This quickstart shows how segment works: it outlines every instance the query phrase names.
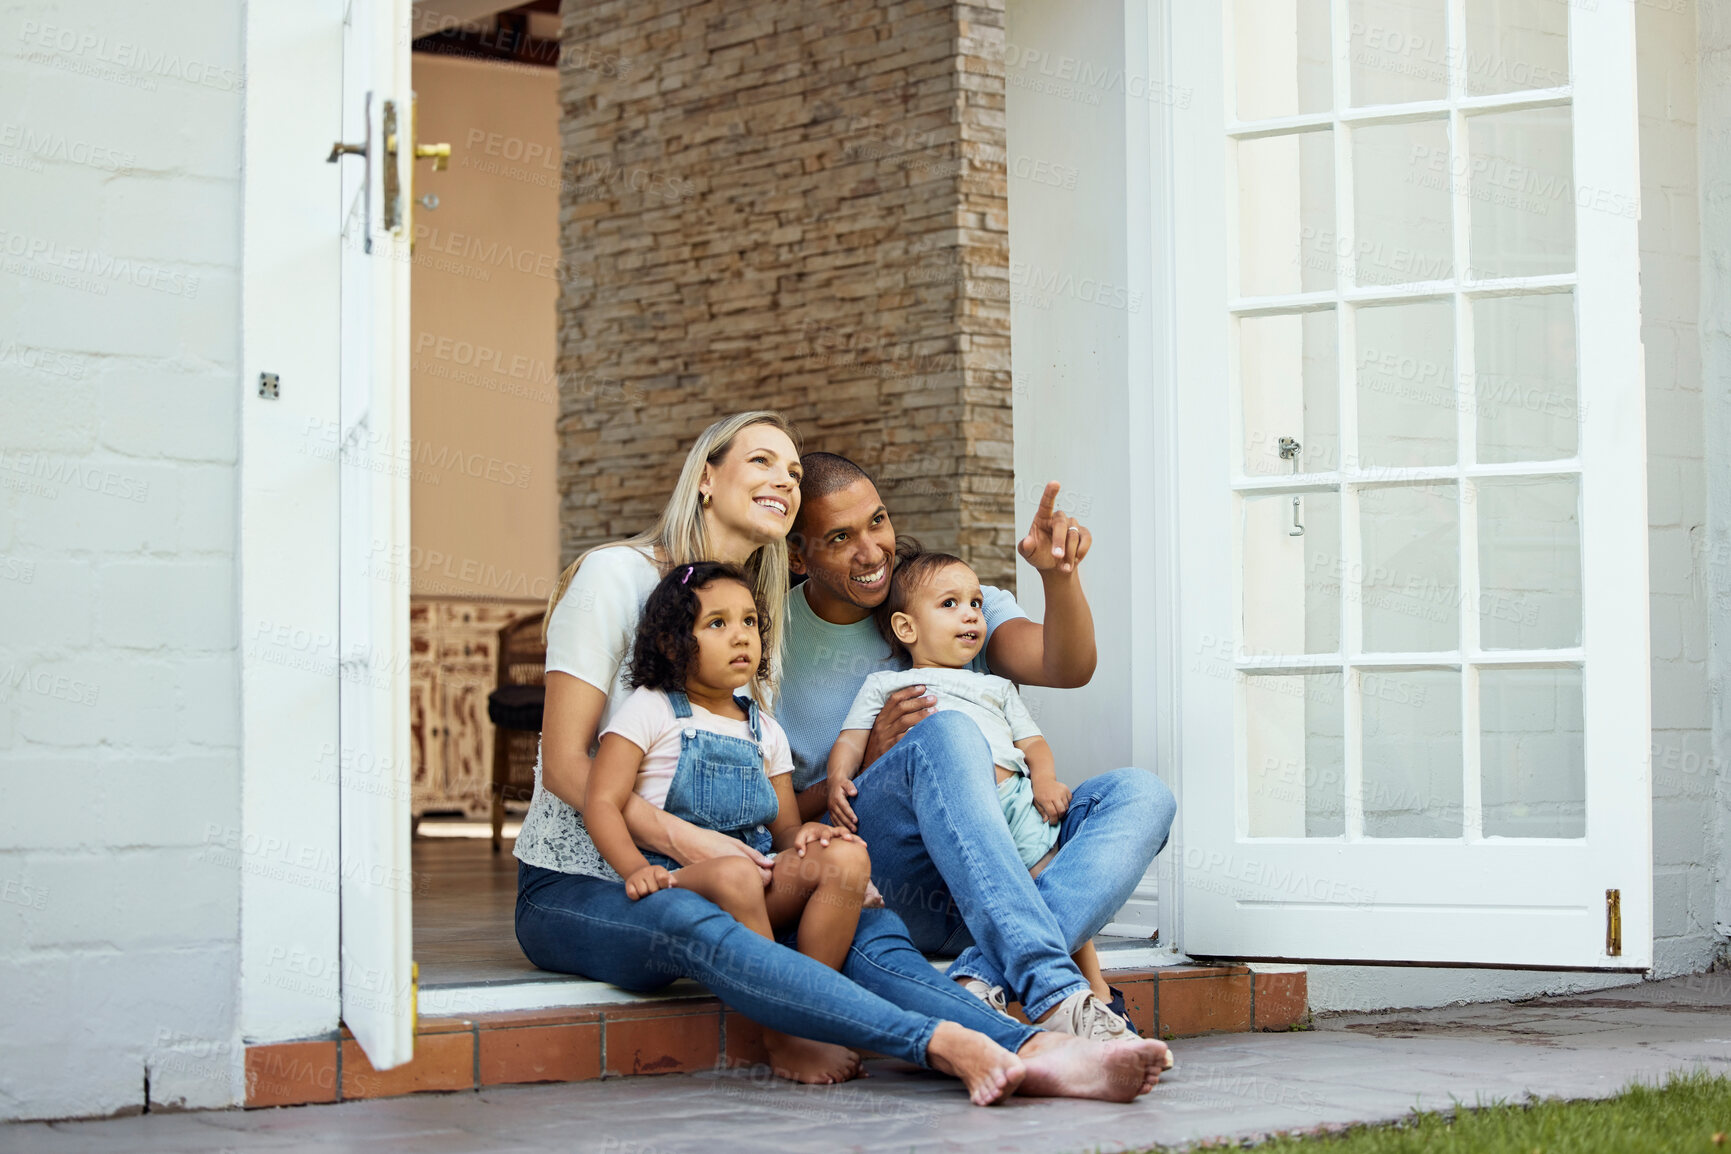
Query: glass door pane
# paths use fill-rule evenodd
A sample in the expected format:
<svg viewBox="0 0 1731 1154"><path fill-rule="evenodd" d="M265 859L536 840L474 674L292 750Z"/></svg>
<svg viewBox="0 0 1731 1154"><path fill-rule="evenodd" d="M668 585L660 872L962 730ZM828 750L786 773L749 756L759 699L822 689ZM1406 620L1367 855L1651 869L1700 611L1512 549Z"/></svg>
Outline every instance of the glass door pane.
<svg viewBox="0 0 1731 1154"><path fill-rule="evenodd" d="M1461 674L1453 670L1408 670L1404 671L1364 671L1359 678L1362 719L1364 835L1375 838L1457 838L1463 834L1463 788Z"/></svg>
<svg viewBox="0 0 1731 1154"><path fill-rule="evenodd" d="M1466 51L1464 57L1465 88L1469 95L1477 96L1530 89L1560 87L1569 83L1568 0L1465 0Z"/></svg>
<svg viewBox="0 0 1731 1154"><path fill-rule="evenodd" d="M1473 302L1474 364L1474 402L1478 459L1482 462L1551 461L1574 457L1578 451L1580 412L1578 402L1574 293L1568 291L1479 298Z"/></svg>
<svg viewBox="0 0 1731 1154"><path fill-rule="evenodd" d="M1351 93L1354 105L1388 104L1441 99L1448 93L1447 56L1447 13L1443 0L1351 0L1348 6L1350 19Z"/></svg>
<svg viewBox="0 0 1731 1154"><path fill-rule="evenodd" d="M1484 813L1482 830L1487 837L1584 838L1586 808L1582 674L1580 668L1486 669L1480 673L1481 794Z"/></svg>
<svg viewBox="0 0 1731 1154"><path fill-rule="evenodd" d="M1238 148L1239 222L1239 294L1249 297L1329 290L1335 286L1335 269L1330 261L1305 258L1314 248L1314 238L1333 231L1334 207L1333 136L1332 132L1305 132L1245 141Z"/></svg>
<svg viewBox="0 0 1731 1154"><path fill-rule="evenodd" d="M1243 412L1243 469L1246 474L1265 476L1330 471L1339 467L1339 377L1336 312L1332 309L1249 317L1240 320L1238 350ZM1299 447L1282 456L1283 440L1297 441Z"/></svg>
<svg viewBox="0 0 1731 1154"><path fill-rule="evenodd" d="M1239 120L1273 119L1330 110L1332 90L1329 0L1235 0L1235 40L1236 114Z"/></svg>
<svg viewBox="0 0 1731 1154"><path fill-rule="evenodd" d="M1475 279L1549 275L1574 271L1575 203L1572 181L1572 123L1568 106L1477 113L1466 118L1471 159L1471 277Z"/></svg>

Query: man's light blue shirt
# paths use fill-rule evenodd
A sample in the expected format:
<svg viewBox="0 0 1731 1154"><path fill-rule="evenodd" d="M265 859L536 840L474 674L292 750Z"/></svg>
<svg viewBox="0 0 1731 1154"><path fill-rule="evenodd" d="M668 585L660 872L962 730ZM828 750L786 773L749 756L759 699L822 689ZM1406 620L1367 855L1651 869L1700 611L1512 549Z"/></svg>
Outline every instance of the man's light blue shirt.
<svg viewBox="0 0 1731 1154"><path fill-rule="evenodd" d="M810 608L803 584L792 591L788 599L781 687L774 715L787 734L794 758L793 786L799 792L825 779L828 757L852 703L867 676L876 671L906 669L909 663L895 659L871 616L852 624L840 625L824 621ZM1027 616L1010 592L993 586L981 586L988 644L993 630L1002 623ZM969 668L990 674L984 643Z"/></svg>

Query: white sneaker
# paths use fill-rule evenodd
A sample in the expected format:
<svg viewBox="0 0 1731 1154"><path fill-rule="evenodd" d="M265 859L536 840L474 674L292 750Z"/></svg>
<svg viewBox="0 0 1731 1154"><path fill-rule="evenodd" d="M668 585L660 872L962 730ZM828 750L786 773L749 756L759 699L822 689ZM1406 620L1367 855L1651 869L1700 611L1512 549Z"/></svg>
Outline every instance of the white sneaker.
<svg viewBox="0 0 1731 1154"><path fill-rule="evenodd" d="M989 986L983 980L976 978L967 978L961 985L964 990L978 998L1000 1013L1009 1016L1006 994L1002 986Z"/></svg>
<svg viewBox="0 0 1731 1154"><path fill-rule="evenodd" d="M1126 1020L1115 1013L1092 994L1091 990L1083 989L1065 998L1058 1006L1040 1025L1042 1029L1097 1041L1109 1041L1137 1037Z"/></svg>

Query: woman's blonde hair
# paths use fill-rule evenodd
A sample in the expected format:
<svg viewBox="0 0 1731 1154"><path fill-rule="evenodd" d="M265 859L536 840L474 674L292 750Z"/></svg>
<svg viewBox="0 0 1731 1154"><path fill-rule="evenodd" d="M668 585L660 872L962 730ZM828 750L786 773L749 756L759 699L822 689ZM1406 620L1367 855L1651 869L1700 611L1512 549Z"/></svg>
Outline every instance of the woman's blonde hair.
<svg viewBox="0 0 1731 1154"><path fill-rule="evenodd" d="M554 610L585 558L599 549L626 546L651 549L667 559L662 574L679 565L714 559L699 489L705 465L720 466L741 431L759 424L771 425L786 434L799 454L800 438L786 417L773 410L753 410L721 418L702 431L688 453L676 485L653 528L621 541L604 543L584 551L563 571L550 596L542 630L543 643ZM759 547L742 566L751 579L762 604L767 608L770 626L766 642L770 673L770 697L780 676L781 648L789 586L788 552L785 537Z"/></svg>

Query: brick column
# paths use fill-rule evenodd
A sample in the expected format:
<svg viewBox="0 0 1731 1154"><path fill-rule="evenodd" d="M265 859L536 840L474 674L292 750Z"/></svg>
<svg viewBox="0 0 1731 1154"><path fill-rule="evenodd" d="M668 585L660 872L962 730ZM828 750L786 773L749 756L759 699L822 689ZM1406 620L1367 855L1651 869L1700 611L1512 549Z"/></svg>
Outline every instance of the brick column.
<svg viewBox="0 0 1731 1154"><path fill-rule="evenodd" d="M899 530L970 559L987 582L1010 585L1014 576L1002 0L975 6L920 0L852 4L782 0L743 6L687 0L609 0L566 6L563 31L561 243L567 272L560 302L559 488L562 556L648 526L663 503L693 436L718 415L750 407L780 408L800 427L809 448L843 452L876 474Z"/></svg>

